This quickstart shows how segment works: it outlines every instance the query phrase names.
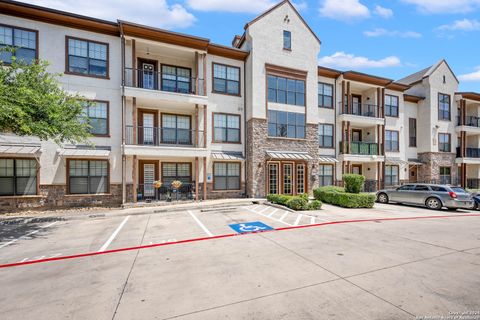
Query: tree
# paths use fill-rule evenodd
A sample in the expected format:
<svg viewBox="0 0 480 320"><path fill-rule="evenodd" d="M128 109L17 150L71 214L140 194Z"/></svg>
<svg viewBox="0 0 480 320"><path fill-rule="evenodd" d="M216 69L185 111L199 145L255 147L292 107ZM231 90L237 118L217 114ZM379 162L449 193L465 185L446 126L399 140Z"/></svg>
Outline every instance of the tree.
<svg viewBox="0 0 480 320"><path fill-rule="evenodd" d="M66 143L87 143L90 136L90 126L84 112L84 106L88 103L81 96L69 94L62 89L58 80L59 74L52 74L47 71L48 64L45 60L30 64L23 61L18 61L12 54L11 63L7 64L0 60L0 132L9 132L21 136L36 136L43 140L52 140L59 144ZM2 51L14 51L10 48L5 48L0 51L0 57L4 55Z"/></svg>

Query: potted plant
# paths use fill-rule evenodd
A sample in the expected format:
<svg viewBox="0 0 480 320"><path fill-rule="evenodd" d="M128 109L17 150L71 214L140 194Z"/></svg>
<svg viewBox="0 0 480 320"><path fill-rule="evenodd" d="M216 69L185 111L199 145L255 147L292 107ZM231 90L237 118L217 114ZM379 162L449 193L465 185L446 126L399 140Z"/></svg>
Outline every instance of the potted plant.
<svg viewBox="0 0 480 320"><path fill-rule="evenodd" d="M177 180L176 180L171 183L172 190L176 195L176 200L178 200L178 191L182 185L182 182Z"/></svg>

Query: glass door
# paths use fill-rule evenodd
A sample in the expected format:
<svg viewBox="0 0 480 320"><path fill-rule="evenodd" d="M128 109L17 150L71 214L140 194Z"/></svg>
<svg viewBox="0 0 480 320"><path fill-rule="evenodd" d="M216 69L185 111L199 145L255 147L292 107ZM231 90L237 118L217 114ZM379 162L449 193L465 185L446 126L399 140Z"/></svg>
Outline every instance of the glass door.
<svg viewBox="0 0 480 320"><path fill-rule="evenodd" d="M153 145L155 140L154 139L154 133L155 129L154 125L155 121L154 120L155 114L147 113L143 113L143 129L142 127L143 133L143 144L149 145Z"/></svg>
<svg viewBox="0 0 480 320"><path fill-rule="evenodd" d="M142 65L141 75L142 85L141 87L145 89L151 89L151 90L155 89L155 68L154 64L150 63L143 62Z"/></svg>
<svg viewBox="0 0 480 320"><path fill-rule="evenodd" d="M293 164L283 164L283 194L285 194L289 195L293 193Z"/></svg>

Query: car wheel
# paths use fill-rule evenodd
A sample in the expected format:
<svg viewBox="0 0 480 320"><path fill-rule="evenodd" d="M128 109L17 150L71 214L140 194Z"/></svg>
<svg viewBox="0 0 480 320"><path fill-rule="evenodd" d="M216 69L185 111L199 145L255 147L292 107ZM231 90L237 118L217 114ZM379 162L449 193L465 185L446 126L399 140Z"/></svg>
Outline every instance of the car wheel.
<svg viewBox="0 0 480 320"><path fill-rule="evenodd" d="M382 193L380 193L377 198L377 201L380 203L387 204L389 203L389 199L387 195L388 194Z"/></svg>
<svg viewBox="0 0 480 320"><path fill-rule="evenodd" d="M442 204L440 200L436 198L429 198L426 200L426 204L427 208L435 210L440 210L442 208Z"/></svg>

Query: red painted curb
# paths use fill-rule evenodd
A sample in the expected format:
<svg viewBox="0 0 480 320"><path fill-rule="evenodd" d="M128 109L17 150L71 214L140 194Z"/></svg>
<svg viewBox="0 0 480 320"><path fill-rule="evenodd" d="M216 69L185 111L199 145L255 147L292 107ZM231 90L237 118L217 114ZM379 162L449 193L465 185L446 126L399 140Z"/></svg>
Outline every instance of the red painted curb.
<svg viewBox="0 0 480 320"><path fill-rule="evenodd" d="M101 252L93 252L59 257L13 263L5 264L0 264L0 269L35 264L64 260L74 259L121 252L146 249L174 245L210 240L250 235L258 233L264 233L289 230L311 228L329 225L344 224L358 223L382 221L420 220L423 219L438 219L464 217L480 217L480 214L465 214L463 215L454 215L432 216L407 217L397 218L362 219L356 220L350 220L334 221L316 224L298 226L286 227L276 229L267 231L254 232L237 234L228 234L210 237L196 238L172 242L147 245L108 250Z"/></svg>

